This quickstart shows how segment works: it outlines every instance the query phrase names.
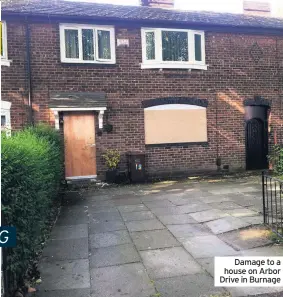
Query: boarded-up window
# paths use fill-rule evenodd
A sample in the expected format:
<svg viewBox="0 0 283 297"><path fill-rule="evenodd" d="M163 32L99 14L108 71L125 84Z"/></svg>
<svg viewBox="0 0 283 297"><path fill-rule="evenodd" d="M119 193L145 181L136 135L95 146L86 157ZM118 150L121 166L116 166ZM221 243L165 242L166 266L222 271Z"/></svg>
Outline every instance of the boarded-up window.
<svg viewBox="0 0 283 297"><path fill-rule="evenodd" d="M193 105L181 104L168 104L164 105L161 105L149 107L144 109L145 133L145 144L168 144L179 143L202 142L207 142L207 124L206 109L207 108Z"/></svg>

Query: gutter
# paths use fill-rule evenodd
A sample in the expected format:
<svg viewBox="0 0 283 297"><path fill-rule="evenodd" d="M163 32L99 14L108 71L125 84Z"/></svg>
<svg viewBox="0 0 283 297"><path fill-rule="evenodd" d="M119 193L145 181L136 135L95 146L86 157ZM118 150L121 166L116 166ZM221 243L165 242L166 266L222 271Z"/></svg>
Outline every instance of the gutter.
<svg viewBox="0 0 283 297"><path fill-rule="evenodd" d="M25 27L26 29L26 53L27 65L26 70L28 86L28 96L29 116L29 123L30 125L34 125L33 109L32 102L33 95L32 84L31 62L30 43L30 30L28 22L26 17Z"/></svg>

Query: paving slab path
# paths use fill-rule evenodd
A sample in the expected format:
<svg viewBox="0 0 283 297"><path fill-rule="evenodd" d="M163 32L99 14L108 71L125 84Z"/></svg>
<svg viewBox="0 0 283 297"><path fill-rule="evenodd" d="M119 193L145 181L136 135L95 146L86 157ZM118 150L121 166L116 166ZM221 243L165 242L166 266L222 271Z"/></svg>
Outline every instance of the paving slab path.
<svg viewBox="0 0 283 297"><path fill-rule="evenodd" d="M224 288L214 287L214 256L283 256L283 247L271 243L269 231L262 226L262 208L260 179L256 177L235 179L203 180L167 181L150 184L126 186L69 192L64 200L60 216L44 249L42 258L39 265L42 281L35 296L41 297L181 297L276 296L283 296L283 288Z"/></svg>

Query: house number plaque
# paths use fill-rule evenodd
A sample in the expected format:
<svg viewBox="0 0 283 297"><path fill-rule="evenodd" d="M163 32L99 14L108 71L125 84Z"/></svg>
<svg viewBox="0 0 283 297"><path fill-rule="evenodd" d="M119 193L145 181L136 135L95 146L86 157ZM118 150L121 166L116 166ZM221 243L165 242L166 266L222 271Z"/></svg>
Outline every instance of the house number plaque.
<svg viewBox="0 0 283 297"><path fill-rule="evenodd" d="M129 47L129 39L117 39L117 46L120 46Z"/></svg>

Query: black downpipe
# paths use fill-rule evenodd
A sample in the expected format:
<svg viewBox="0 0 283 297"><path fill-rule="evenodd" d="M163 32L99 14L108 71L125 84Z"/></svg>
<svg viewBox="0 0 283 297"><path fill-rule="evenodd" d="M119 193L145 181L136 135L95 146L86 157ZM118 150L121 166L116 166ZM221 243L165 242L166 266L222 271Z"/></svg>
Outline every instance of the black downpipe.
<svg viewBox="0 0 283 297"><path fill-rule="evenodd" d="M262 171L262 189L263 205L263 214L264 222L262 223L266 224L267 223L266 216L266 208L265 193L265 171Z"/></svg>
<svg viewBox="0 0 283 297"><path fill-rule="evenodd" d="M217 153L216 160L217 170L220 171L221 169L222 162L221 158L219 154L219 132L218 128L219 130L218 123L218 98L216 93L215 95L215 100L216 98L215 102L216 116L215 120L216 126L216 134L217 146L216 155Z"/></svg>
<svg viewBox="0 0 283 297"><path fill-rule="evenodd" d="M26 45L27 63L26 71L27 73L28 91L28 96L29 114L29 123L30 125L34 125L33 109L32 102L33 95L32 88L32 82L31 63L30 42L30 30L28 22L26 17Z"/></svg>

